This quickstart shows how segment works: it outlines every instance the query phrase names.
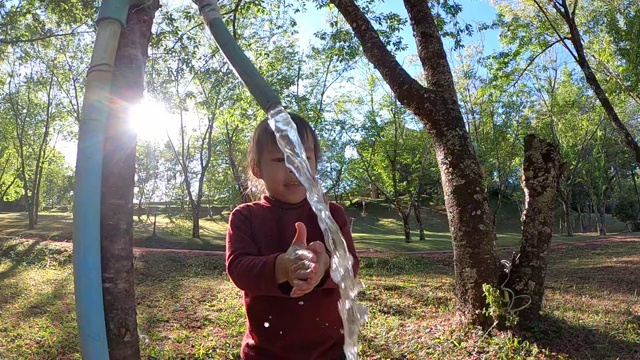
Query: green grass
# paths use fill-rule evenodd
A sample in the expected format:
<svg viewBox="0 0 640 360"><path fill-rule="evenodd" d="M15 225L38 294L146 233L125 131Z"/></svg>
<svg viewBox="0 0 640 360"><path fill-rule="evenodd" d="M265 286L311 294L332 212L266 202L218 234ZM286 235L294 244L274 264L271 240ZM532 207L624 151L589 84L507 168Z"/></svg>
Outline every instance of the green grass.
<svg viewBox="0 0 640 360"><path fill-rule="evenodd" d="M347 209L347 215L356 219L353 225L353 236L357 250L374 250L384 252L402 252L448 250L452 248L446 213L436 208L423 209L422 220L426 230L426 240L419 240L418 227L414 218L411 219L412 235L413 242L405 243L402 224L396 212L388 208L384 202L377 201L369 203L366 216L356 209ZM140 222L137 217L134 223L134 245L140 247L224 251L228 211L212 219L206 218L200 219L201 239L191 238L191 221L183 219L170 219L162 215L157 218L157 236L152 237L153 227L153 218L147 220L145 215ZM39 224L35 230L27 230L27 216L23 213L0 213L0 235L38 239L48 239L58 241L70 241L72 232L72 218L71 213L41 213ZM517 208L505 205L497 221L497 244L501 247L511 247L518 246L520 242L520 227L519 212ZM594 239L600 236L595 233L577 233L573 238L555 234L553 242L573 242ZM615 235L624 232L625 225L608 216L607 223L610 234Z"/></svg>
<svg viewBox="0 0 640 360"><path fill-rule="evenodd" d="M366 216L354 209L347 209L348 216L356 219L353 225L353 238L358 249L372 249L383 252L388 251L398 252L451 250L452 246L446 213L436 208L423 209L422 221L426 230L426 240L419 240L418 224L412 216L410 221L412 239L412 243L406 243L402 223L398 215L383 202L379 202L367 204L367 211ZM513 206L505 205L496 222L497 234L497 246L502 247L510 247L519 246L521 238L520 217L519 210ZM554 234L553 242L575 242L595 239L601 236L596 233L581 233L576 232L575 236L569 237L558 234ZM610 235L619 235L625 231L625 225L608 216L606 221L608 230Z"/></svg>
<svg viewBox="0 0 640 360"><path fill-rule="evenodd" d="M606 242L550 249L544 319L534 330L521 333L493 331L488 335L477 329L459 329L453 326L454 288L451 257L363 257L360 277L366 285L359 298L370 309L370 320L360 332L362 359L632 359L640 356L640 242ZM237 358L244 327L241 294L225 276L223 260L217 257L189 256L168 253L138 255L135 262L139 328L143 359L233 359ZM74 307L71 256L69 248L50 243L0 239L0 359L79 359Z"/></svg>

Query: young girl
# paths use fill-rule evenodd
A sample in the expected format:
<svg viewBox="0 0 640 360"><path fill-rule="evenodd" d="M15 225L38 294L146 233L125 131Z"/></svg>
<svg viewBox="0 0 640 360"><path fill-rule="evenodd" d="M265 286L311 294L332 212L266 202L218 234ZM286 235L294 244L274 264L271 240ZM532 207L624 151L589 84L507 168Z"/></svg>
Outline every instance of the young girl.
<svg viewBox="0 0 640 360"><path fill-rule="evenodd" d="M229 277L243 292L244 303L247 320L247 331L242 342L241 357L245 360L293 359L298 360L333 360L344 359L343 345L344 341L342 322L338 309L339 289L329 276L330 260L324 242L324 238L316 216L306 198L306 190L293 173L286 167L283 154L267 121L263 120L254 131L249 150L249 165L251 174L264 185L265 193L261 200L238 206L230 216L226 242L226 266ZM320 151L316 134L307 121L298 115L290 113L305 148L308 161L314 176ZM355 250L344 209L335 203L329 203L330 212L341 230L354 261L354 274L357 274L359 262Z"/></svg>

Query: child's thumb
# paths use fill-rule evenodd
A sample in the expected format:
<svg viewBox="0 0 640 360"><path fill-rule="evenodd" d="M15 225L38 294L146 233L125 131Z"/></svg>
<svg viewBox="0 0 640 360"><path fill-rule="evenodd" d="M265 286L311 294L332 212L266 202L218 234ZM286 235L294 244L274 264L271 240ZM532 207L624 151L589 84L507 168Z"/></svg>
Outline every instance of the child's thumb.
<svg viewBox="0 0 640 360"><path fill-rule="evenodd" d="M302 248L306 248L307 244L307 230L305 225L301 222L296 222L298 223L295 223L296 230L296 234L293 240L292 245L293 246L294 245Z"/></svg>

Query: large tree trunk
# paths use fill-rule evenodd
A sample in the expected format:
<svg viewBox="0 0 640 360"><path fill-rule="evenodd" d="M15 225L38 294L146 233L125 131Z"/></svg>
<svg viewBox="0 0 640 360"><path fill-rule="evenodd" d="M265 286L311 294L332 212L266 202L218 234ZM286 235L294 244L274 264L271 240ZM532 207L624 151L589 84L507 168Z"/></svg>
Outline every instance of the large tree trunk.
<svg viewBox="0 0 640 360"><path fill-rule="evenodd" d="M385 46L372 24L353 0L331 0L349 24L362 45L365 56L380 73L400 103L411 111L424 124L434 141L441 177L453 243L457 302L456 317L461 323L487 325L489 320L482 312L486 303L483 291L483 284L497 285L498 270L495 243L496 235L483 183L483 173L478 159L470 141L459 106L451 73L440 34L426 0L404 0L413 31L428 87L423 86L406 72L393 55Z"/></svg>
<svg viewBox="0 0 640 360"><path fill-rule="evenodd" d="M136 136L127 124L128 110L131 105L139 101L143 97L145 68L148 55L147 50L151 34L151 27L159 2L155 0L148 7L138 5L130 7L126 27L122 31L115 61L115 69L112 90L112 103L118 105L111 108L109 119L106 125L105 150L103 164L101 218L101 240L103 292L108 345L111 360L123 360L140 359L139 340L137 329L133 255L133 208L136 144Z"/></svg>
<svg viewBox="0 0 640 360"><path fill-rule="evenodd" d="M517 313L521 321L528 323L537 319L541 310L544 293L544 283L547 266L547 253L552 237L553 221L559 183L565 166L555 145L534 135L528 135L525 139L525 156L523 166L523 186L525 193L525 210L523 215L522 240L518 255L513 257L510 275L506 287L512 290L516 296L520 295L529 296L531 303ZM514 308L520 307L526 303L525 297L521 297L512 304Z"/></svg>

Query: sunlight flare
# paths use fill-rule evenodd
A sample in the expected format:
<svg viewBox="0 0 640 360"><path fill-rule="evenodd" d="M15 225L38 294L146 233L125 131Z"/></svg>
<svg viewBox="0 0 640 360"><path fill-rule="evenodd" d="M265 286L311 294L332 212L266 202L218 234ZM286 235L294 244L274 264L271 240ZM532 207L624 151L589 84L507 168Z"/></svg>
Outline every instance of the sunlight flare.
<svg viewBox="0 0 640 360"><path fill-rule="evenodd" d="M139 141L143 141L162 142L167 140L167 131L171 131L174 123L172 114L167 111L164 104L153 99L145 98L140 102L132 107L129 114L129 122L130 126L136 133Z"/></svg>

